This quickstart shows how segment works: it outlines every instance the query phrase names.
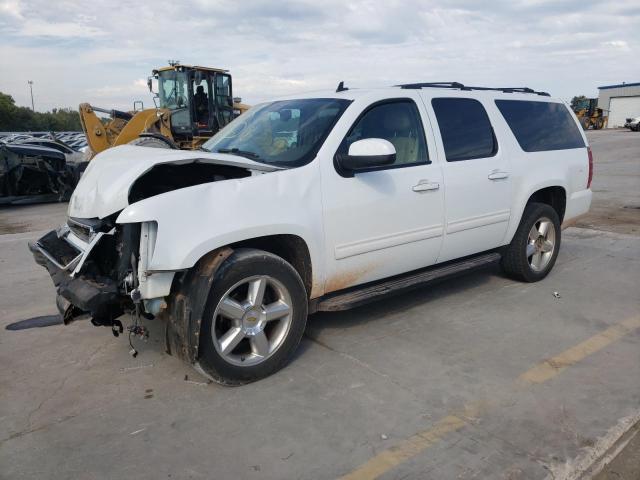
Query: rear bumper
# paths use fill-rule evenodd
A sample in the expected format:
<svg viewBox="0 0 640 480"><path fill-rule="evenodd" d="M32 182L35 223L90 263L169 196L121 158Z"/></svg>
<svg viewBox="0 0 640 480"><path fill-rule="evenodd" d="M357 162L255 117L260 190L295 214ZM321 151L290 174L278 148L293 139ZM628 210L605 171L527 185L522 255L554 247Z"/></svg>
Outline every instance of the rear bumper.
<svg viewBox="0 0 640 480"><path fill-rule="evenodd" d="M77 263L82 260L87 252L80 253L79 258L74 260L67 265L62 265L60 261L56 260L56 254L47 251L42 242L54 230L37 241L29 242L28 246L38 264L46 268L50 275L57 292L56 304L66 324L80 316L89 314L95 324L111 324L112 320L122 315L124 302L127 298L120 295L117 283L112 279L103 277L89 278L71 272Z"/></svg>

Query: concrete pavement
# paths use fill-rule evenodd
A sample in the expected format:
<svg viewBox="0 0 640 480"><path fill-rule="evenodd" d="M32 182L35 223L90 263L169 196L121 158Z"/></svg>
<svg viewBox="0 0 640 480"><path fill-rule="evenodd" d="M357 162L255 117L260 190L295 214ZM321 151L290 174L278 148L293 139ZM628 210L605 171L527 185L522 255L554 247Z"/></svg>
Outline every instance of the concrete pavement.
<svg viewBox="0 0 640 480"><path fill-rule="evenodd" d="M542 283L524 284L507 279L494 267L350 311L313 315L296 359L279 374L247 386L232 389L209 383L178 360L162 353L161 326L148 322L152 336L137 358L129 357L127 340L113 338L108 330L80 322L67 327L59 325L0 333L0 452L0 478L133 478L138 479L178 478L300 478L469 479L473 478L520 479L568 478L593 464L637 419L640 411L640 220L631 206L640 204L640 136L620 132L589 132L596 160L594 214L564 233L562 248L554 271ZM0 210L0 306L2 327L26 319L54 314L53 290L46 272L33 263L24 243L40 231L63 222L65 205L47 205Z"/></svg>

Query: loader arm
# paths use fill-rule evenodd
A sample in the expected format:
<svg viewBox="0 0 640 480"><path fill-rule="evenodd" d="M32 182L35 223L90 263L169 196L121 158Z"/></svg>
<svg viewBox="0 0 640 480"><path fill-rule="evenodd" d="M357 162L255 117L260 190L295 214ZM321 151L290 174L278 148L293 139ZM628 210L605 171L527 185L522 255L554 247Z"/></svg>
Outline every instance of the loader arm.
<svg viewBox="0 0 640 480"><path fill-rule="evenodd" d="M125 115L113 115L111 119L105 124L95 112L112 113L110 111L93 107L87 103L82 103L79 107L79 115L81 125L86 137L87 143L91 152L90 158L112 146L118 136L129 120ZM127 112L117 112L121 114Z"/></svg>
<svg viewBox="0 0 640 480"><path fill-rule="evenodd" d="M82 103L79 107L80 120L91 153L90 158L111 147L126 144L137 138L143 133L156 133L172 140L169 117L170 111L162 109L149 109L131 113L115 110L110 110L94 107L87 103ZM103 122L96 112L106 113L111 117L107 122Z"/></svg>
<svg viewBox="0 0 640 480"><path fill-rule="evenodd" d="M126 144L137 138L143 133L150 133L159 134L173 142L173 138L170 127L170 111L165 109L157 109L148 109L136 112L128 122L123 127L113 142L111 146L117 146Z"/></svg>

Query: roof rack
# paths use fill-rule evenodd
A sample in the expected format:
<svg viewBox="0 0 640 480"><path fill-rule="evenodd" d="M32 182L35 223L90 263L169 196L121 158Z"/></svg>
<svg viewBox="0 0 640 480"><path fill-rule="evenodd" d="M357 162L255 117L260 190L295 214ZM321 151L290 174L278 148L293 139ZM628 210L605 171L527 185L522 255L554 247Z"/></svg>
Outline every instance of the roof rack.
<svg viewBox="0 0 640 480"><path fill-rule="evenodd" d="M529 93L544 96L550 96L548 92L536 91L527 87L485 87L467 86L458 82L428 82L426 83L418 83L395 85L398 87L405 89L439 88L447 88L471 91L471 90L492 91L500 91L506 93Z"/></svg>

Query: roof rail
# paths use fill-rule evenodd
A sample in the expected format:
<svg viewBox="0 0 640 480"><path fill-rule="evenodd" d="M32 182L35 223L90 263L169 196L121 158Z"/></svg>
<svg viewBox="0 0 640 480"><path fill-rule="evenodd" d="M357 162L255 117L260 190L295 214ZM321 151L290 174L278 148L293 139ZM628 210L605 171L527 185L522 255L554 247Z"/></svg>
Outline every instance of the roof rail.
<svg viewBox="0 0 640 480"><path fill-rule="evenodd" d="M471 90L490 91L500 91L506 93L527 93L536 94L542 96L551 96L548 92L536 91L528 87L487 87L467 86L459 82L428 82L426 83L418 83L395 85L403 89L441 88L447 88L471 91Z"/></svg>

